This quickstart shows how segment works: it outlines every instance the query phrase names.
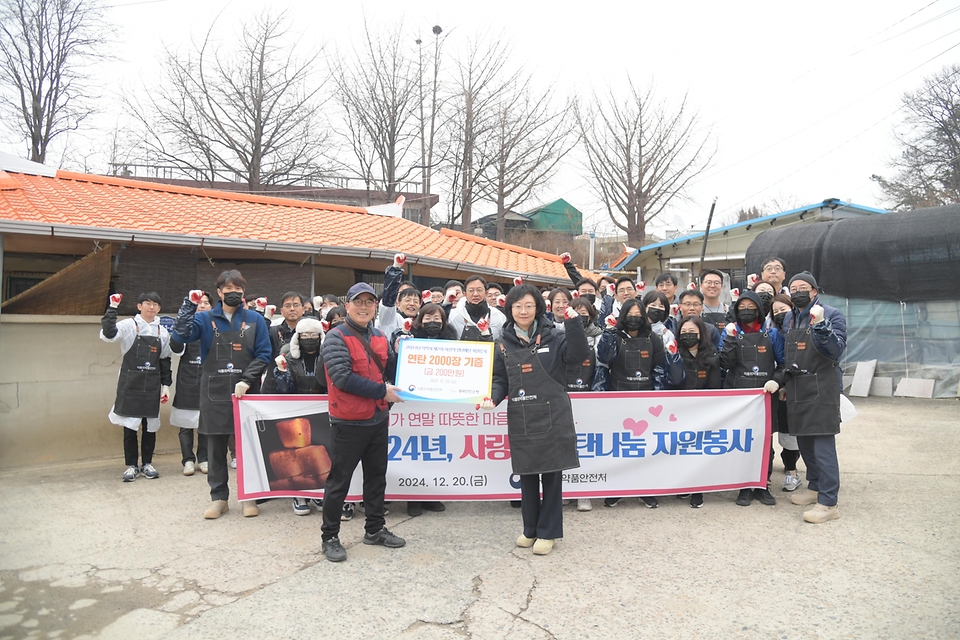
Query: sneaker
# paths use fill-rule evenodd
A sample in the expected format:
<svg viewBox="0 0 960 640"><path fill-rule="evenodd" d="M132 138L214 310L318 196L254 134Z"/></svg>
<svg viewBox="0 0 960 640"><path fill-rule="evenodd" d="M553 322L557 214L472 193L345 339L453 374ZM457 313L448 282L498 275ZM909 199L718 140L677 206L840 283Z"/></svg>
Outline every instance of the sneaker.
<svg viewBox="0 0 960 640"><path fill-rule="evenodd" d="M323 541L321 550L328 561L335 562L341 562L346 560L347 556L346 552L339 540L337 536Z"/></svg>
<svg viewBox="0 0 960 640"><path fill-rule="evenodd" d="M293 512L299 516L305 516L311 514L311 509L308 500L299 498L292 498L292 504Z"/></svg>
<svg viewBox="0 0 960 640"><path fill-rule="evenodd" d="M700 509L703 505L703 493L696 493L691 495L690 500L690 507Z"/></svg>
<svg viewBox="0 0 960 640"><path fill-rule="evenodd" d="M658 508L659 505L657 497L640 497L640 503L645 505L647 508L652 509Z"/></svg>
<svg viewBox="0 0 960 640"><path fill-rule="evenodd" d="M384 527L374 534L365 533L362 543L369 545L381 545L390 548L399 548L405 546L406 542L404 539L393 534Z"/></svg>
<svg viewBox="0 0 960 640"><path fill-rule="evenodd" d="M416 517L421 516L423 511L421 502L412 501L407 503L407 514L412 517Z"/></svg>
<svg viewBox="0 0 960 640"><path fill-rule="evenodd" d="M818 503L814 507L803 514L803 520L809 523L819 524L839 518L839 511L836 505L829 507Z"/></svg>
<svg viewBox="0 0 960 640"><path fill-rule="evenodd" d="M195 474L195 463L191 461L187 461L183 466L183 476L191 476Z"/></svg>
<svg viewBox="0 0 960 640"><path fill-rule="evenodd" d="M355 511L355 503L344 503L342 509L341 517L341 521L348 521L352 519L354 515Z"/></svg>
<svg viewBox="0 0 960 640"><path fill-rule="evenodd" d="M790 498L791 503L798 506L806 506L816 504L818 501L818 492L808 489L807 489L793 493Z"/></svg>
<svg viewBox="0 0 960 640"><path fill-rule="evenodd" d="M137 466L128 466L124 472L122 476L123 482L130 482L134 481L140 472Z"/></svg>
<svg viewBox="0 0 960 640"><path fill-rule="evenodd" d="M582 512L592 511L592 503L590 499L577 499L577 511Z"/></svg>
<svg viewBox="0 0 960 640"><path fill-rule="evenodd" d="M244 517L255 517L259 515L259 509L255 501L243 501L242 504L242 513Z"/></svg>
<svg viewBox="0 0 960 640"><path fill-rule="evenodd" d="M798 475L785 475L783 481L782 490L785 492L791 492L797 489L802 483Z"/></svg>
<svg viewBox="0 0 960 640"><path fill-rule="evenodd" d="M680 500L686 499L691 497L691 494L679 494L675 497L678 499L682 499Z"/></svg>
<svg viewBox="0 0 960 640"><path fill-rule="evenodd" d="M231 457L230 468L235 469L237 468L237 462L236 457Z"/></svg>
<svg viewBox="0 0 960 640"><path fill-rule="evenodd" d="M427 502L422 502L420 503L423 510L434 512L444 512L446 509L445 505L441 502L435 501L431 501Z"/></svg>
<svg viewBox="0 0 960 640"><path fill-rule="evenodd" d="M519 500L511 500L509 505L513 508L521 508L521 501Z"/></svg>
<svg viewBox="0 0 960 640"><path fill-rule="evenodd" d="M776 500L767 488L763 488L761 489L754 489L753 491L754 497L764 505L771 506L776 505Z"/></svg>
<svg viewBox="0 0 960 640"><path fill-rule="evenodd" d="M604 506L607 507L616 507L619 501L619 498L605 498L604 501Z"/></svg>
<svg viewBox="0 0 960 640"><path fill-rule="evenodd" d="M141 471L147 479L155 479L159 478L159 474L152 464L148 463L145 463L142 468Z"/></svg>
<svg viewBox="0 0 960 640"><path fill-rule="evenodd" d="M320 512L322 512L323 504L323 499L311 499L311 501L316 509Z"/></svg>
<svg viewBox="0 0 960 640"><path fill-rule="evenodd" d="M736 500L736 504L739 506L749 506L751 503L754 497L752 489L741 489Z"/></svg>
<svg viewBox="0 0 960 640"><path fill-rule="evenodd" d="M199 463L199 469L201 473L206 474L208 473L208 461L204 461Z"/></svg>
<svg viewBox="0 0 960 640"><path fill-rule="evenodd" d="M556 544L556 540L552 539L537 539L533 546L533 555L546 555L550 553Z"/></svg>
<svg viewBox="0 0 960 640"><path fill-rule="evenodd" d="M204 513L204 519L216 519L229 510L228 503L226 500L214 500Z"/></svg>
<svg viewBox="0 0 960 640"><path fill-rule="evenodd" d="M533 546L536 542L536 538L529 538L522 534L517 538L516 546L522 548L529 548Z"/></svg>

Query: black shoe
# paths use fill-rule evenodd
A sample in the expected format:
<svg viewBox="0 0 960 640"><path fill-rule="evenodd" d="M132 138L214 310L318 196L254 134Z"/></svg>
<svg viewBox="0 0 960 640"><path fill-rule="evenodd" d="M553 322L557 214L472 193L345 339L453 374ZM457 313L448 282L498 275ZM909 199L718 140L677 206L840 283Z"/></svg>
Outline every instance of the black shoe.
<svg viewBox="0 0 960 640"><path fill-rule="evenodd" d="M679 494L675 497L678 499L686 499L692 496L691 495L691 494Z"/></svg>
<svg viewBox="0 0 960 640"><path fill-rule="evenodd" d="M604 506L607 507L616 507L619 501L619 498L605 498L604 501Z"/></svg>
<svg viewBox="0 0 960 640"><path fill-rule="evenodd" d="M517 500L511 500L509 505L513 508L520 508L521 506L521 501Z"/></svg>
<svg viewBox="0 0 960 640"><path fill-rule="evenodd" d="M691 508L695 508L700 509L703 505L703 497L702 493L691 494L690 500L690 504Z"/></svg>
<svg viewBox="0 0 960 640"><path fill-rule="evenodd" d="M385 527L374 534L365 533L362 543L369 545L381 545L390 548L399 548L405 546L406 542L403 538L398 537L390 532Z"/></svg>
<svg viewBox="0 0 960 640"><path fill-rule="evenodd" d="M434 501L435 502L420 502L422 509L433 512L442 512L446 510L445 506L442 502L438 502Z"/></svg>
<svg viewBox="0 0 960 640"><path fill-rule="evenodd" d="M422 515L422 503L418 502L407 502L407 511L408 515L412 517L416 517Z"/></svg>
<svg viewBox="0 0 960 640"><path fill-rule="evenodd" d="M654 509L658 507L659 503L657 497L641 497L641 501L647 508Z"/></svg>
<svg viewBox="0 0 960 640"><path fill-rule="evenodd" d="M761 489L754 489L753 491L754 497L764 505L771 506L776 504L776 500L767 488L763 488Z"/></svg>
<svg viewBox="0 0 960 640"><path fill-rule="evenodd" d="M322 552L328 561L335 562L341 562L346 560L347 555L345 550L336 536L327 540L322 540Z"/></svg>
<svg viewBox="0 0 960 640"><path fill-rule="evenodd" d="M741 489L736 500L736 504L739 506L749 506L753 499L753 490L749 489Z"/></svg>

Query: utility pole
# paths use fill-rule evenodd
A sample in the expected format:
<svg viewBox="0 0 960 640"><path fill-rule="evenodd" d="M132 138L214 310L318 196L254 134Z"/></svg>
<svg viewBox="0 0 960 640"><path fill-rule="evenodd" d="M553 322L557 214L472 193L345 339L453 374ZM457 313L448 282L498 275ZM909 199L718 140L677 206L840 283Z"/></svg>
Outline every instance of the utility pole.
<svg viewBox="0 0 960 640"><path fill-rule="evenodd" d="M711 226L717 200L716 196L712 203L709 214L703 241L697 274L694 274L694 279L696 279L698 273L702 273L707 244Z"/></svg>

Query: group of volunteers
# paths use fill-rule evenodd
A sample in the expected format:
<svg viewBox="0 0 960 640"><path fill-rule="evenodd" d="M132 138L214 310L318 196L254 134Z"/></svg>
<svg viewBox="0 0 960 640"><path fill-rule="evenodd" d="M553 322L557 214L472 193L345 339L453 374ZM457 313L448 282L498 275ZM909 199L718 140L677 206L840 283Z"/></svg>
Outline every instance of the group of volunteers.
<svg viewBox="0 0 960 640"><path fill-rule="evenodd" d="M400 339L427 339L495 342L491 394L478 408L491 411L505 400L513 472L520 476L522 531L515 544L547 555L563 535L562 472L580 466L570 393L583 392L762 388L772 399L773 430L778 432L785 475L782 488L793 504L812 507L802 515L806 522L821 523L838 518L839 469L835 441L840 425L841 372L838 363L847 343L844 314L820 302L817 280L806 270L787 280L784 260L772 257L763 262L760 273L748 276L748 291L730 290L732 304L723 303L724 273L707 269L684 290L672 274L658 275L651 290L627 277L591 279L581 276L567 253L560 256L574 287L540 290L518 278L508 290L477 275L422 291L404 276L405 255L400 252L386 269L381 297L364 281L353 285L342 299L330 293L310 300L293 290L283 295L278 308L247 294L247 283L238 270L223 271L216 281L216 295L193 289L182 302L171 333L159 325L160 297L152 291L139 295L136 317L117 321L120 294L111 295L100 333L103 341L120 341L123 359L110 421L124 427L125 482L160 476L152 463L161 404L170 399L172 353L180 356L170 422L179 427L184 476L206 472L212 500L203 517L215 520L228 510L231 439L234 431L233 398L251 393L328 395L330 471L322 500L292 500L297 515L311 514L311 502L322 514L322 553L333 563L347 559L339 537L341 521L351 519L356 505L345 502L354 471L363 464L364 544L402 547L406 542L384 527L389 414L392 403L402 402L393 383ZM777 503L768 488L740 490L736 505ZM446 509L441 502L408 502L409 516ZM798 458L805 460L807 489L799 491ZM257 502L242 502L243 516L257 516ZM690 507L702 507L703 494L691 494ZM659 506L656 496L639 499L650 509ZM579 499L577 510L592 510L590 499ZM603 505L615 508L620 498L606 498ZM768 478L772 472L774 449L768 453Z"/></svg>

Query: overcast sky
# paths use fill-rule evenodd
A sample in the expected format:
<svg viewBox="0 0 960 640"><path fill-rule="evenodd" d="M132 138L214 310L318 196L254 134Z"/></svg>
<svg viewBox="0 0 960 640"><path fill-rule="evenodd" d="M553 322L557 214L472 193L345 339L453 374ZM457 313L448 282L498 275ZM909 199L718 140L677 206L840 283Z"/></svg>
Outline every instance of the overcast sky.
<svg viewBox="0 0 960 640"><path fill-rule="evenodd" d="M586 97L594 90L622 89L628 76L641 86L654 82L658 96L675 103L687 95L717 148L714 164L689 190L689 202L680 202L661 219L662 226L674 228L677 215L689 226L703 227L713 197L718 197L717 218L725 223L739 207L808 204L834 197L870 206L881 206L880 193L868 177L873 173L890 173L885 164L896 152L892 131L903 115L899 110L901 94L919 87L923 78L960 59L960 2L953 0L765 2L472 2L430 1L356 2L212 0L118 0L106 15L117 29L112 49L118 60L97 69L107 113L94 122L102 131L72 136L71 147L89 149L88 170L103 173L106 159L95 151L120 118L119 91L135 92L152 83L159 72L158 59L165 46L175 51L201 39L216 16L225 36L263 9L287 10L305 49L324 47L327 54L348 47L361 36L364 16L374 25L404 24L412 39L431 40L430 28L437 23L449 34L448 47L485 32L499 32L514 45L514 62L533 72L544 87L552 83L562 95ZM585 212L585 225L611 231L604 209L588 189L589 179L573 159L538 200L545 202L562 196ZM5 150L23 155L23 146L7 140Z"/></svg>

